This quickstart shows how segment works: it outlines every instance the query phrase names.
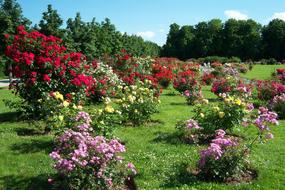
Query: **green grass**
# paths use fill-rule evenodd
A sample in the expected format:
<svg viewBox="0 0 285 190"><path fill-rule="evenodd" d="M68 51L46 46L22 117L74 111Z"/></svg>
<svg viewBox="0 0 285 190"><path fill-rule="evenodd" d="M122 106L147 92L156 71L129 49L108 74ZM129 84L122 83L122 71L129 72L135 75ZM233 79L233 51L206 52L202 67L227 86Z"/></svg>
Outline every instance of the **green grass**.
<svg viewBox="0 0 285 190"><path fill-rule="evenodd" d="M270 79L272 73L275 72L277 68L284 68L285 70L285 65L254 65L253 69L247 73L242 75L243 76L250 79L261 79L263 80Z"/></svg>
<svg viewBox="0 0 285 190"><path fill-rule="evenodd" d="M258 179L249 184L229 185L202 182L198 180L185 171L184 166L187 165L194 167L198 159L199 150L204 147L193 145L187 145L180 142L175 134L175 125L178 120L190 118L192 111L192 107L186 105L185 99L177 94L173 96L168 89L161 97L160 112L152 118L157 121L150 126L132 127L122 127L116 130L114 133L126 143L127 152L125 156L127 160L133 161L139 172L135 180L140 190L170 189L201 190L210 189L214 190L218 189L241 190L266 190L273 189L280 190L285 189L285 128L285 122L281 122L279 126L272 128L275 135L274 139L266 144L256 146L251 156L253 166L258 169L259 174ZM52 163L48 155L52 148L52 136L46 135L32 135L28 133L33 129L29 122L17 121L14 113L4 106L1 100L16 98L7 90L0 88L0 189L48 189L47 180L48 176L54 172L51 167ZM271 72L276 66L254 66L256 67L245 76L251 78L265 79L270 77ZM211 99L216 98L210 91L210 87L203 88L204 96ZM246 135L253 136L253 130L243 131Z"/></svg>

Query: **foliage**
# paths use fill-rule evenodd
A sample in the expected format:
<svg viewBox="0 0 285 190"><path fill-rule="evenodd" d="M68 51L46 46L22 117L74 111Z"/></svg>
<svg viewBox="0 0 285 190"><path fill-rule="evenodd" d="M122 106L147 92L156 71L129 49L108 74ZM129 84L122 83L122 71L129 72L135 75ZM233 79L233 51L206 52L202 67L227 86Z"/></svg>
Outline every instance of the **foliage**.
<svg viewBox="0 0 285 190"><path fill-rule="evenodd" d="M97 102L102 101L102 98L107 97L111 97L115 96L116 92L115 91L117 86L122 85L123 85L123 81L114 73L113 68L108 65L101 62L93 61L91 67L90 65L90 69L88 69L87 74L93 77L95 81L96 85L94 85L89 89L89 93L88 98L92 100L93 102Z"/></svg>
<svg viewBox="0 0 285 190"><path fill-rule="evenodd" d="M270 104L271 109L278 114L279 118L280 119L284 119L285 117L285 94L280 95L278 97L278 95L274 97Z"/></svg>
<svg viewBox="0 0 285 190"><path fill-rule="evenodd" d="M285 86L275 81L266 81L258 80L257 83L257 88L258 94L257 98L261 100L267 101L271 100L277 95L282 95L280 94L285 93Z"/></svg>
<svg viewBox="0 0 285 190"><path fill-rule="evenodd" d="M117 101L119 105L119 110L121 111L124 123L125 122L129 122L134 125L139 125L143 124L151 119L152 114L157 112L158 108L159 99L155 95L155 91L150 87L152 86L151 81L147 80L143 81L145 82L140 82L135 85L127 86L121 88L122 92L122 93L119 100L117 100Z"/></svg>
<svg viewBox="0 0 285 190"><path fill-rule="evenodd" d="M238 144L235 139L225 136L226 132L220 129L216 131L215 139L212 140L210 145L207 149L200 151L200 158L198 166L199 170L200 168L199 176L207 180L217 181L224 182L230 177L236 176L240 176L245 173L249 166L248 153L247 148L242 146Z"/></svg>
<svg viewBox="0 0 285 190"><path fill-rule="evenodd" d="M279 61L285 58L284 50L285 28L285 21L278 19L274 19L264 26L265 27L251 19L245 20L240 20L230 19L222 23L222 21L218 19L213 19L207 22L200 22L194 26L187 25L181 26L175 23L171 24L167 37L166 44L162 47L161 56L174 57L185 60L192 58L200 58L199 63L212 62L217 61L222 63L231 62L240 62L240 59L244 61L249 59L256 60L263 58L274 58L269 62L274 63L274 59Z"/></svg>
<svg viewBox="0 0 285 190"><path fill-rule="evenodd" d="M247 103L242 99L230 96L226 96L222 101L217 104L211 103L201 104L197 105L195 109L195 113L193 118L197 121L199 125L202 129L202 133L206 134L213 135L215 130L221 129L226 130L231 130L235 127L240 125L247 120L248 116L248 112L252 111L252 107L248 107Z"/></svg>
<svg viewBox="0 0 285 190"><path fill-rule="evenodd" d="M6 36L9 44L5 53L10 59L12 63L12 69L13 75L20 79L18 81L14 81L10 86L26 103L29 107L29 112L34 113L41 112L41 103L37 100L42 99L46 96L46 93L58 91L66 98L74 100L77 104L85 99L85 92L89 86L93 85L93 78L84 74L85 57L80 53L67 53L65 47L61 45L61 40L53 36L46 36L36 31L30 32L31 33L26 32L23 26L18 26L18 33L14 36ZM74 95L70 95L73 91Z"/></svg>
<svg viewBox="0 0 285 190"><path fill-rule="evenodd" d="M93 136L89 133L92 129L90 126L91 119L88 113L84 112L79 112L75 119L76 122L72 128L67 130L61 135L56 138L56 147L53 152L50 153L50 157L54 160L55 164L54 166L58 173L64 176L63 180L59 181L63 188L74 189L113 189L124 185L125 180L127 180L128 175L136 173L133 163L123 164L123 157L118 154L125 152L125 146L120 143L117 139L108 140L102 136Z"/></svg>

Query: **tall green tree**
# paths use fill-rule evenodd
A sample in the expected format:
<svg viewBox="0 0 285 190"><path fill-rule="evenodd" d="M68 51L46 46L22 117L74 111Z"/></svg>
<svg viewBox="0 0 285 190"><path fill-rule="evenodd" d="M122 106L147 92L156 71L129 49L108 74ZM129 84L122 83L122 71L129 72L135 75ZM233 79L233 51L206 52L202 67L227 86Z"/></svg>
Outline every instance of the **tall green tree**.
<svg viewBox="0 0 285 190"><path fill-rule="evenodd" d="M53 9L51 4L49 4L47 10L47 11L42 13L42 18L39 23L40 32L46 35L51 35L59 37L63 37L64 33L64 30L60 28L62 26L63 22L63 21L60 16L57 12L58 11Z"/></svg>
<svg viewBox="0 0 285 190"><path fill-rule="evenodd" d="M178 24L174 23L170 25L170 29L168 35L167 34L167 39L166 43L163 48L162 55L162 56L166 56L170 57L177 56L178 52L178 46L179 34L180 26Z"/></svg>
<svg viewBox="0 0 285 190"><path fill-rule="evenodd" d="M268 25L263 28L262 33L263 38L262 39L263 55L267 58L274 58L278 60L280 60L285 59L285 23L283 20L277 19L273 19Z"/></svg>

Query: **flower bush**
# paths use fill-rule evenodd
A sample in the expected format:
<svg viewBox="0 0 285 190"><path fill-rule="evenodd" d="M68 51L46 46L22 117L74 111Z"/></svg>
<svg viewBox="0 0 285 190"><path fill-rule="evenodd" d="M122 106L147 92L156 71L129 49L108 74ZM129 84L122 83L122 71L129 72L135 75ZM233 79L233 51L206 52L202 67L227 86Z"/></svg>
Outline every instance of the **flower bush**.
<svg viewBox="0 0 285 190"><path fill-rule="evenodd" d="M161 87L162 86L163 88L167 88L169 86L173 79L173 75L171 67L163 66L158 63L154 64L153 65L153 70L152 72L154 76L157 80Z"/></svg>
<svg viewBox="0 0 285 190"><path fill-rule="evenodd" d="M65 47L61 44L61 40L53 36L46 36L36 31L26 32L24 26L19 26L17 29L17 34L13 36L8 36L7 41L8 45L5 52L6 56L9 57L12 64L12 74L19 79L9 86L26 102L23 105L27 112L34 113L40 112L41 103L36 100L43 99L46 93L58 91L68 99L70 95L74 91L73 99L77 103L85 99L85 93L88 89L88 87L94 83L93 78L84 74L86 59L81 53L68 53ZM34 114L35 117L38 114Z"/></svg>
<svg viewBox="0 0 285 190"><path fill-rule="evenodd" d="M204 179L209 180L224 182L230 177L234 176L241 175L246 172L249 167L248 164L249 163L248 158L248 153L246 147L239 146L237 141L235 139L231 138L225 136L226 134L224 130L218 129L220 130L216 130L215 138L211 142L208 148L201 151L200 154L200 159L198 164L199 172L199 176Z"/></svg>
<svg viewBox="0 0 285 190"><path fill-rule="evenodd" d="M285 82L285 69L278 68L280 69L276 69L276 77L283 85Z"/></svg>
<svg viewBox="0 0 285 190"><path fill-rule="evenodd" d="M212 92L217 95L225 93L225 94L229 94L234 88L236 83L236 79L235 81L232 77L227 77L225 78L219 78L213 82L212 86L211 91Z"/></svg>
<svg viewBox="0 0 285 190"><path fill-rule="evenodd" d="M45 129L45 133L46 132L54 131L55 133L59 133L65 130L67 126L71 126L73 122L70 118L73 118L79 110L81 110L84 108L80 105L75 105L72 101L65 99L64 98L64 97L59 91L55 92L47 93L45 99L41 99L37 100L41 103L42 107L41 108L42 112L38 114L43 114L40 117L44 119L46 125Z"/></svg>
<svg viewBox="0 0 285 190"><path fill-rule="evenodd" d="M158 97L155 96L155 90L151 89L152 84L150 80L146 80L143 82L138 82L137 85L134 85L122 87L122 93L120 99L116 101L119 105L119 109L122 115L123 121L125 122L129 122L134 125L140 125L150 120L152 114L158 111L158 105L160 101L159 101Z"/></svg>
<svg viewBox="0 0 285 190"><path fill-rule="evenodd" d="M91 119L86 112L79 112L75 119L77 122L72 128L67 130L56 139L56 147L53 152L50 153L50 157L55 161L54 167L63 178L59 181L61 189L111 189L115 189L123 186L129 175L135 175L136 171L132 163L125 163L121 154L126 151L124 146L116 139L108 140L102 136L92 136L89 132L93 130L90 125Z"/></svg>
<svg viewBox="0 0 285 190"><path fill-rule="evenodd" d="M97 135L101 135L108 138L112 138L114 129L119 126L122 122L122 116L121 111L115 107L115 102L112 102L110 98L109 97L105 97L104 99L103 97L103 106L97 109L92 108L94 109L89 110L89 114L90 113L92 118L92 122L91 125L94 131Z"/></svg>
<svg viewBox="0 0 285 190"><path fill-rule="evenodd" d="M202 78L202 80L203 84L207 85L211 85L213 82L215 78L215 77L212 73L208 73L204 72Z"/></svg>
<svg viewBox="0 0 285 190"><path fill-rule="evenodd" d="M102 98L107 97L111 97L115 95L116 93L116 86L123 85L123 81L118 77L116 73L113 72L113 68L110 66L106 64L95 61L93 61L91 67L88 71L88 75L93 76L95 83L96 84L89 88L89 98L94 102L102 101Z"/></svg>
<svg viewBox="0 0 285 190"><path fill-rule="evenodd" d="M278 95L273 98L273 100L272 100L270 105L271 109L277 113L279 117L279 119L284 119L285 117L285 94L280 95L278 97Z"/></svg>
<svg viewBox="0 0 285 190"><path fill-rule="evenodd" d="M281 83L274 81L262 81L260 80L256 82L257 89L258 95L257 93L257 98L264 101L268 101L273 99L274 97L274 96L283 94L284 92L285 94L285 85L282 85Z"/></svg>
<svg viewBox="0 0 285 190"><path fill-rule="evenodd" d="M208 100L204 99L194 108L194 116L189 120L185 122L178 122L177 127L182 133L182 134L188 141L196 143L207 142L214 137L215 131L219 129L231 131L234 127L238 127L242 125L247 125L251 120L252 115L253 105L244 101L244 100L237 97L229 96L225 96L222 102L216 103L209 103Z"/></svg>
<svg viewBox="0 0 285 190"><path fill-rule="evenodd" d="M257 136L248 144L239 142L235 138L231 137L226 138L224 130L220 129L216 130L215 135L215 139L212 140L208 148L200 152L200 159L198 165L200 178L201 177L208 180L212 180L224 182L228 180L234 179L236 181L242 181L245 179L239 179L245 176L248 178L253 178L250 168L249 154L253 146L257 139L264 142L263 139L272 139L273 135L270 131L269 124L278 125L277 114L274 112L270 112L266 107L259 107L257 118L252 122L258 130Z"/></svg>
<svg viewBox="0 0 285 190"><path fill-rule="evenodd" d="M193 105L196 100L202 99L202 94L201 87L197 80L195 78L196 74L191 70L186 70L188 71L179 72L175 79L174 80L173 84L174 88L178 91L184 96L185 96L188 104Z"/></svg>

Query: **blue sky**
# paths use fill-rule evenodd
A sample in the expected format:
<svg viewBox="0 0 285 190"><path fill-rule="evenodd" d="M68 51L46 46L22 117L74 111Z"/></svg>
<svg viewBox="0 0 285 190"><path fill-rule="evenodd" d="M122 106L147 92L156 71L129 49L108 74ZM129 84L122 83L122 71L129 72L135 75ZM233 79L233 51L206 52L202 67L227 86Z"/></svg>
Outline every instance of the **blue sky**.
<svg viewBox="0 0 285 190"><path fill-rule="evenodd" d="M111 21L119 31L142 36L144 39L156 42L160 45L164 44L169 29L169 25L175 22L180 25L192 25L196 24L200 21L207 21L213 18L219 18L224 21L229 18L244 19L251 18L263 24L267 24L272 18L280 18L285 20L285 4L284 0L18 0L26 17L33 21L33 24L38 23L42 16L42 12L46 10L48 4L52 4L54 9L57 9L60 15L65 21L69 18L75 18L75 13L80 11L83 21L90 21L94 16L97 22L103 21L106 17L111 19Z"/></svg>

